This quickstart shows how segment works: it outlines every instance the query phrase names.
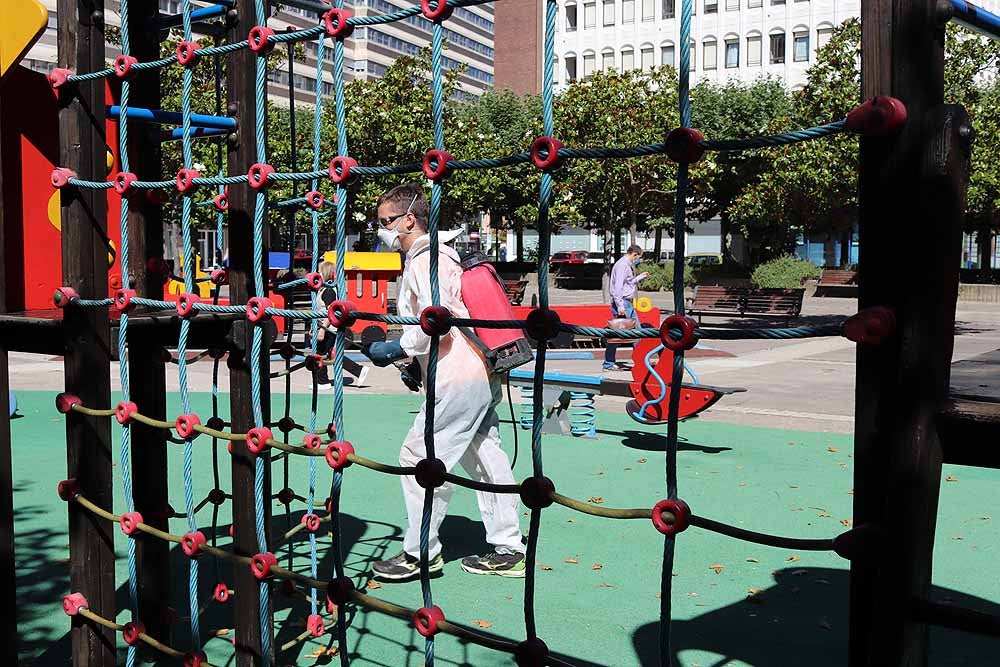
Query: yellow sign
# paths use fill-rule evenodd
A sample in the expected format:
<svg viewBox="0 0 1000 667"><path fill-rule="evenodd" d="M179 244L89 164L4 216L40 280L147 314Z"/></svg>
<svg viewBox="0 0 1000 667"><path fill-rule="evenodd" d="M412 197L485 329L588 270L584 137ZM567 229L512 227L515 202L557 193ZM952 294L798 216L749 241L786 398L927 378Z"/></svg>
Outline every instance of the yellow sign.
<svg viewBox="0 0 1000 667"><path fill-rule="evenodd" d="M0 5L0 79L20 61L45 30L48 20L48 11L38 0L1 0Z"/></svg>
<svg viewBox="0 0 1000 667"><path fill-rule="evenodd" d="M345 252L345 271L358 270L393 271L398 272L402 270L401 258L398 252L352 252ZM323 254L323 261L336 263L336 251L329 251Z"/></svg>

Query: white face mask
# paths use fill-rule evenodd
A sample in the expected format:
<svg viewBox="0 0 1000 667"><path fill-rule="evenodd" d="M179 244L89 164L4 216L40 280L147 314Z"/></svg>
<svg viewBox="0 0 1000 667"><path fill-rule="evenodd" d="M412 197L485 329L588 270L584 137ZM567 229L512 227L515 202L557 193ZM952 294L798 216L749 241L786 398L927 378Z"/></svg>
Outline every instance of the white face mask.
<svg viewBox="0 0 1000 667"><path fill-rule="evenodd" d="M399 238L400 234L399 230L392 230L384 228L379 228L377 231L377 235L383 249L392 252L401 250L401 246Z"/></svg>

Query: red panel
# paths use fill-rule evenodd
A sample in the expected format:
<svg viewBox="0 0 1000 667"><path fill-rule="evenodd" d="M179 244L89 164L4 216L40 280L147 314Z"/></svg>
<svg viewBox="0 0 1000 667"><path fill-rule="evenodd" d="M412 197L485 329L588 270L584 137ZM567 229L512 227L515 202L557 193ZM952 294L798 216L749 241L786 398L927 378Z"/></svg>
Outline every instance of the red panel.
<svg viewBox="0 0 1000 667"><path fill-rule="evenodd" d="M553 305L549 307L560 315L561 323L603 328L611 318L610 305L606 304L588 305ZM658 309L653 309L645 313L635 312L641 323L659 327L660 319ZM531 306L515 306L513 310L517 319L525 319L528 313L535 308Z"/></svg>

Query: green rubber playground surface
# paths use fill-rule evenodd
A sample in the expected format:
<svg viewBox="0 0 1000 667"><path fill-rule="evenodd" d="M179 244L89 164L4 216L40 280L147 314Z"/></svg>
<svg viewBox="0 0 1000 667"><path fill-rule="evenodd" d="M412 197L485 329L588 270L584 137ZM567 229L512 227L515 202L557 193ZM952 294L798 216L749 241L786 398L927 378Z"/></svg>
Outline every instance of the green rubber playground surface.
<svg viewBox="0 0 1000 667"><path fill-rule="evenodd" d="M748 544L693 528L678 537L673 585L672 612L676 664L691 667L841 666L846 663L848 564L833 554L789 551ZM538 633L554 652L579 665L657 665L661 538L649 521L600 519L555 506L542 512L535 602ZM853 461L851 437L695 422L682 423L678 463L681 495L699 515L766 532L803 537L828 537L845 530L851 513ZM18 608L22 665L64 665L70 657L69 620L60 610L61 596L68 591L68 544L65 508L54 490L65 474L64 418L55 412L50 392L19 392L22 419L13 421ZM622 414L598 412L599 440L545 435L544 468L562 494L611 507L649 507L664 496L663 428L641 427ZM945 466L935 558L935 598L1000 614L1000 531L994 518L1000 471ZM523 581L468 575L460 570L458 559L487 549L473 491L458 488L442 531L447 563L442 577L433 580L434 599L449 618L517 641L523 638ZM405 519L398 479L355 466L346 471L342 499L342 535L348 573L364 587L370 562L398 553ZM363 456L393 464L420 397L351 395L345 397L346 434ZM400 620L358 610L349 612L348 648L354 665L423 666L423 638ZM995 665L996 642L954 632L932 631L932 665ZM483 667L514 664L509 656L440 636L435 664ZM228 576L208 557L200 560L203 635L231 626L229 607L208 601L219 576ZM177 547L172 553L173 604L181 617L171 644L187 650L187 560ZM279 646L301 632L310 607L303 597L288 598L275 590ZM195 442L195 496L200 500L212 487L211 440L204 435ZM419 583L383 584L367 593L409 607L421 607ZM281 654L277 665L313 665L330 659L310 657L329 644L311 641ZM170 501L176 509L184 508L180 445L170 445ZM213 664L232 664L231 636L209 640L205 647ZM117 530L119 609L127 607L125 537ZM290 484L301 496L308 490L308 463L297 456L291 463ZM308 540L293 541L296 570L308 570ZM515 475L520 480L531 472L524 430ZM328 495L331 472L319 459L317 497ZM333 568L324 537L318 578L329 579ZM302 421L308 416L308 396L295 396L292 414ZM195 412L210 415L210 395L193 394ZM286 530L283 507L275 506L274 533ZM210 532L211 505L198 515L199 526ZM229 515L219 515L218 533L228 541ZM505 448L512 453L511 426L503 425ZM116 512L122 511L120 480L115 479ZM186 533L185 520L171 521L171 532ZM292 523L297 524L305 506L293 503ZM280 490L282 464L276 465L274 490ZM222 487L229 490L228 469L224 467ZM177 414L177 396L167 412Z"/></svg>

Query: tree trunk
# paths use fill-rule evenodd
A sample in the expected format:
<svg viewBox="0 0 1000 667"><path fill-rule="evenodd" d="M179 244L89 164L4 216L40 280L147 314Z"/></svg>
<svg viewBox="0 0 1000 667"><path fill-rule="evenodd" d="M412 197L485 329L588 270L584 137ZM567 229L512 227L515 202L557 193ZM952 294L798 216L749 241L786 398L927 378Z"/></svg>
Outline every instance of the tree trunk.
<svg viewBox="0 0 1000 667"><path fill-rule="evenodd" d="M992 231L988 222L984 222L977 233L978 258L980 273L983 278L990 276L992 248Z"/></svg>
<svg viewBox="0 0 1000 667"><path fill-rule="evenodd" d="M621 241L621 229L619 224L615 224L613 228L614 258L616 262L618 258L620 258L622 254Z"/></svg>
<svg viewBox="0 0 1000 667"><path fill-rule="evenodd" d="M853 233L853 229L846 229L841 233L840 246L840 268L846 268L851 263L850 254Z"/></svg>
<svg viewBox="0 0 1000 667"><path fill-rule="evenodd" d="M732 261L729 245L729 238L731 226L727 210L723 210L720 215L720 252L722 256L722 264L725 266L731 265Z"/></svg>
<svg viewBox="0 0 1000 667"><path fill-rule="evenodd" d="M523 235L523 227L519 224L515 223L516 229L516 261L521 264L524 260Z"/></svg>
<svg viewBox="0 0 1000 667"><path fill-rule="evenodd" d="M660 257L662 245L662 235L663 231L662 227L658 227L655 229L654 240L654 256L653 261L656 263L660 263Z"/></svg>
<svg viewBox="0 0 1000 667"><path fill-rule="evenodd" d="M604 303L610 303L610 274L613 263L612 250L612 246L607 222L602 222L601 227L603 247L602 248L604 256L604 269L602 277L602 297Z"/></svg>

